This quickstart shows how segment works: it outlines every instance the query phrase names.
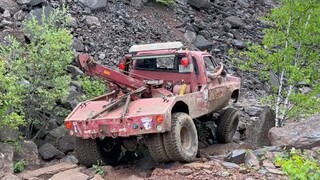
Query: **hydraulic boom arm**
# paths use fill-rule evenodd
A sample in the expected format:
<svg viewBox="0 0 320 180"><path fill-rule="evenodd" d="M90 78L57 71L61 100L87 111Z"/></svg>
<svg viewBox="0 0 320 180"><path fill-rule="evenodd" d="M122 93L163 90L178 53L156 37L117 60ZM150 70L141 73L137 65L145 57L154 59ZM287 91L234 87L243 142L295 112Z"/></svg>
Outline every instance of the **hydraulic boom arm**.
<svg viewBox="0 0 320 180"><path fill-rule="evenodd" d="M89 76L98 76L111 82L128 87L133 89L137 89L145 85L142 81L141 81L128 76L120 72L104 66L94 61L93 57L83 54L78 55L78 60L80 65L85 71Z"/></svg>

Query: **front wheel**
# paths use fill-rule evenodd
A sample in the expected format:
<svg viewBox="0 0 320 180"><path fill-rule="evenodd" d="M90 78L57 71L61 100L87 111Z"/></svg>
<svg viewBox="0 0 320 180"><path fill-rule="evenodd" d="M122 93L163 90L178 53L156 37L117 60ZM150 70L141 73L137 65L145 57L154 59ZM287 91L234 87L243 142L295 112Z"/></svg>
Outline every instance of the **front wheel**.
<svg viewBox="0 0 320 180"><path fill-rule="evenodd" d="M196 156L198 149L198 139L197 132L196 128L192 119L188 114L178 112L180 113L174 113L172 116L172 122L171 131L164 133L163 138L164 146L168 156L171 160L185 162L189 162L194 160Z"/></svg>
<svg viewBox="0 0 320 180"><path fill-rule="evenodd" d="M238 112L237 110L232 108L228 108L224 113L219 121L219 123L217 129L217 140L222 143L226 143L231 142L234 135L236 131L239 121L239 117Z"/></svg>

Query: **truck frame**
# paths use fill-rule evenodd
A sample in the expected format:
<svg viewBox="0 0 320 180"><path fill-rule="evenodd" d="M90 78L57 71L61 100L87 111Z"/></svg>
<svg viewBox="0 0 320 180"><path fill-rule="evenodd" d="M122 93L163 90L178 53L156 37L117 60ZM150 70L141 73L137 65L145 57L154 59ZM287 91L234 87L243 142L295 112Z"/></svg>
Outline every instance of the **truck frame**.
<svg viewBox="0 0 320 180"><path fill-rule="evenodd" d="M110 82L110 92L102 96L80 103L68 116L64 122L71 136L76 136L75 154L82 165L91 166L100 160L107 164L114 164L119 157L122 146L128 150L134 150L138 142L143 140L146 144L153 159L157 162L179 161L184 162L189 162L195 159L198 149L198 140L197 131L193 119L198 119L208 121L213 121L212 114L228 106L230 100L238 101L240 86L240 78L227 74L223 64L218 64L207 51L188 51L181 42L167 42L132 46L129 50L130 54L125 56L119 63L119 67L115 70L97 63L94 58L85 54L80 54L77 59L81 68L90 76L98 76ZM217 124L217 139L223 143L230 142L236 130L239 120L237 110L228 107Z"/></svg>

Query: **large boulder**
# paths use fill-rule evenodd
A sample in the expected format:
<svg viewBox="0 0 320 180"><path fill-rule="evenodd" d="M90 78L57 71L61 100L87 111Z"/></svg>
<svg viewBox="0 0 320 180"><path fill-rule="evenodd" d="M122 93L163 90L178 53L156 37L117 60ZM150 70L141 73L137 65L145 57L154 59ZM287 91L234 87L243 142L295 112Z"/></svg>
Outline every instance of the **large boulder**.
<svg viewBox="0 0 320 180"><path fill-rule="evenodd" d="M46 142L50 143L56 147L58 147L59 139L67 135L68 133L68 132L65 126L61 126L56 128L49 131L49 132L45 138L45 142Z"/></svg>
<svg viewBox="0 0 320 180"><path fill-rule="evenodd" d="M271 144L270 140L268 138L268 133L271 128L275 126L275 115L273 111L270 107L265 107L262 111L259 117L260 118L256 118L256 121L252 122L252 124L248 127L247 128L246 133L247 142L253 146L261 147L266 146L270 146Z"/></svg>
<svg viewBox="0 0 320 180"><path fill-rule="evenodd" d="M318 114L308 119L295 123L288 124L283 127L279 128L274 128L270 129L269 134L269 138L271 141L272 145L286 147L290 148L292 147L299 148L310 149L314 147L320 146L320 114Z"/></svg>
<svg viewBox="0 0 320 180"><path fill-rule="evenodd" d="M204 50L208 50L208 51L212 49L213 45L210 41L208 41L205 37L201 35L197 35L195 41L193 42L194 46L195 46L199 49L203 51Z"/></svg>
<svg viewBox="0 0 320 180"><path fill-rule="evenodd" d="M79 0L80 3L85 6L91 9L92 10L99 10L105 8L107 4L107 0Z"/></svg>
<svg viewBox="0 0 320 180"><path fill-rule="evenodd" d="M197 9L209 9L211 7L211 3L207 0L188 0L188 4L191 4L189 5Z"/></svg>
<svg viewBox="0 0 320 180"><path fill-rule="evenodd" d="M60 159L64 156L64 154L51 144L50 143L46 143L40 147L39 150L39 155L45 160L51 160L55 158Z"/></svg>
<svg viewBox="0 0 320 180"><path fill-rule="evenodd" d="M6 10L8 10L10 13L12 15L19 11L20 9L19 5L14 1L12 0L0 0L0 12L2 12Z"/></svg>
<svg viewBox="0 0 320 180"><path fill-rule="evenodd" d="M0 142L11 141L16 141L19 137L19 130L17 129L11 129L7 126L4 126L0 127Z"/></svg>
<svg viewBox="0 0 320 180"><path fill-rule="evenodd" d="M21 142L21 148L18 149L14 154L14 159L16 162L22 160L24 160L25 164L26 165L28 169L37 168L40 166L40 161L38 155L38 150L37 146L34 142L30 141L25 141Z"/></svg>
<svg viewBox="0 0 320 180"><path fill-rule="evenodd" d="M9 173L13 173L13 162L14 152L14 148L10 145L3 143L0 142L0 172Z"/></svg>

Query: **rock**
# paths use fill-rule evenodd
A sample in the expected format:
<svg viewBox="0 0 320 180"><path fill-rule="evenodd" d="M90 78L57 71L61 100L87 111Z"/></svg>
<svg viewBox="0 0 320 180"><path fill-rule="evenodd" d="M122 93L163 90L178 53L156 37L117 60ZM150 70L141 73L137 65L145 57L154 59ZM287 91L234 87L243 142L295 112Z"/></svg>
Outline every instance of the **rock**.
<svg viewBox="0 0 320 180"><path fill-rule="evenodd" d="M246 47L246 43L245 45L244 41L235 39L234 38L231 42L232 45L239 49L245 49Z"/></svg>
<svg viewBox="0 0 320 180"><path fill-rule="evenodd" d="M68 72L71 74L73 79L84 74L84 72L79 68L75 66L71 65L67 65L67 67L66 67Z"/></svg>
<svg viewBox="0 0 320 180"><path fill-rule="evenodd" d="M191 162L193 163L184 164L183 167L185 167L193 169L209 169L212 167L210 165L198 162Z"/></svg>
<svg viewBox="0 0 320 180"><path fill-rule="evenodd" d="M92 25L97 26L101 26L100 22L98 18L94 16L87 16L85 20L88 26L94 26Z"/></svg>
<svg viewBox="0 0 320 180"><path fill-rule="evenodd" d="M267 171L274 174L281 175L283 174L281 170L273 168L266 168Z"/></svg>
<svg viewBox="0 0 320 180"><path fill-rule="evenodd" d="M246 153L245 159L245 163L244 163L246 167L251 168L258 170L260 167L260 162L256 156L250 151Z"/></svg>
<svg viewBox="0 0 320 180"><path fill-rule="evenodd" d="M269 138L271 141L272 145L285 147L289 148L293 147L297 148L310 149L314 147L320 146L320 114L317 114L303 121L301 121L297 123L287 124L286 126L279 128L275 128L270 129L269 134Z"/></svg>
<svg viewBox="0 0 320 180"><path fill-rule="evenodd" d="M47 6L45 7L31 10L29 14L26 17L27 20L29 20L33 18L34 16L40 26L43 22L42 23L43 18L42 20L43 15L45 18L43 19L47 20L49 16L50 16L53 11L53 8L49 6Z"/></svg>
<svg viewBox="0 0 320 180"><path fill-rule="evenodd" d="M226 168L240 168L240 166L234 163L228 162L223 162L222 165Z"/></svg>
<svg viewBox="0 0 320 180"><path fill-rule="evenodd" d="M148 0L131 0L131 5L133 6L138 10L142 9L142 8L144 5Z"/></svg>
<svg viewBox="0 0 320 180"><path fill-rule="evenodd" d="M191 43L194 42L195 38L196 40L196 33L194 31L186 30L185 34L184 35L184 36L187 41Z"/></svg>
<svg viewBox="0 0 320 180"><path fill-rule="evenodd" d="M66 154L66 153L74 150L75 139L76 141L75 137L71 136L65 136L58 139L58 150L59 150Z"/></svg>
<svg viewBox="0 0 320 180"><path fill-rule="evenodd" d="M268 152L281 152L282 150L280 147L276 146L268 146L270 147L266 147L254 150L253 153L254 154L258 157L262 157L263 156Z"/></svg>
<svg viewBox="0 0 320 180"><path fill-rule="evenodd" d="M64 158L60 160L60 162L64 162L70 164L77 164L79 162L77 158L73 155L69 155Z"/></svg>
<svg viewBox="0 0 320 180"><path fill-rule="evenodd" d="M139 177L135 175L132 175L128 177L127 176L126 180L144 180L144 178Z"/></svg>
<svg viewBox="0 0 320 180"><path fill-rule="evenodd" d="M229 172L225 171L219 171L221 172L217 172L216 175L222 177L226 177L231 175Z"/></svg>
<svg viewBox="0 0 320 180"><path fill-rule="evenodd" d="M261 147L265 146L269 146L272 144L271 143L268 137L268 133L271 128L275 126L275 114L273 110L269 107L265 107L261 113L261 114L257 120L253 122L252 123L248 128L247 126L246 135L247 141L253 146Z"/></svg>
<svg viewBox="0 0 320 180"><path fill-rule="evenodd" d="M30 179L35 177L46 176L58 173L59 172L65 171L67 170L76 168L78 166L75 164L59 163L54 165L42 168L32 171L27 171L20 174L18 175L23 179Z"/></svg>
<svg viewBox="0 0 320 180"><path fill-rule="evenodd" d="M230 16L226 18L226 22L228 22L231 26L233 28L241 28L245 27L245 25L243 21L239 18L235 16Z"/></svg>
<svg viewBox="0 0 320 180"><path fill-rule="evenodd" d="M75 38L73 40L73 49L74 49L78 52L83 52L85 50L85 46L84 45L79 39Z"/></svg>
<svg viewBox="0 0 320 180"><path fill-rule="evenodd" d="M11 129L7 126L4 126L0 127L0 142L10 141L14 141L18 140L20 134L18 129Z"/></svg>
<svg viewBox="0 0 320 180"><path fill-rule="evenodd" d="M275 169L275 167L273 163L269 160L263 160L262 162L262 166L267 168L271 168Z"/></svg>
<svg viewBox="0 0 320 180"><path fill-rule="evenodd" d="M106 56L106 54L104 53L99 53L98 59L99 58L101 60L103 60Z"/></svg>
<svg viewBox="0 0 320 180"><path fill-rule="evenodd" d="M10 145L3 143L0 142L0 166L1 172L9 173L13 173L13 162L14 152L14 148Z"/></svg>
<svg viewBox="0 0 320 180"><path fill-rule="evenodd" d="M78 24L77 23L77 19L75 18L76 17L68 16L67 22L70 27L76 28Z"/></svg>
<svg viewBox="0 0 320 180"><path fill-rule="evenodd" d="M20 5L29 5L32 0L16 0L16 2Z"/></svg>
<svg viewBox="0 0 320 180"><path fill-rule="evenodd" d="M50 143L46 143L39 148L39 153L40 157L41 157L45 160L50 160L56 158L61 158L63 155L63 153L56 148L51 144Z"/></svg>
<svg viewBox="0 0 320 180"><path fill-rule="evenodd" d="M96 173L92 179L89 180L105 180L101 175L97 174Z"/></svg>
<svg viewBox="0 0 320 180"><path fill-rule="evenodd" d="M81 95L82 93L79 91L78 90L76 87L72 86L70 86L69 89L69 95L66 101L66 103L64 107L66 108L70 108L74 109L79 103L78 99Z"/></svg>
<svg viewBox="0 0 320 180"><path fill-rule="evenodd" d="M8 10L12 15L19 11L20 9L19 5L14 1L12 0L1 0L0 3L0 12L2 12L6 10Z"/></svg>
<svg viewBox="0 0 320 180"><path fill-rule="evenodd" d="M25 43L25 37L23 32L19 30L10 29L6 29L1 32L0 33L0 42L5 42L8 36L10 36L14 37L17 41L21 43Z"/></svg>
<svg viewBox="0 0 320 180"><path fill-rule="evenodd" d="M18 176L11 174L6 174L5 176L1 178L0 176L1 180L20 180Z"/></svg>
<svg viewBox="0 0 320 180"><path fill-rule="evenodd" d="M192 173L193 171L191 169L187 168L182 168L184 169L177 169L175 172L181 175L186 176Z"/></svg>
<svg viewBox="0 0 320 180"><path fill-rule="evenodd" d="M271 70L269 71L270 75L270 81L272 85L278 87L280 84L278 76L275 74L277 73L275 73Z"/></svg>
<svg viewBox="0 0 320 180"><path fill-rule="evenodd" d="M12 16L11 15L9 11L7 10L5 10L2 15L4 18L8 18Z"/></svg>
<svg viewBox="0 0 320 180"><path fill-rule="evenodd" d="M21 141L21 146L20 150L14 152L14 158L16 162L22 160L24 160L25 164L28 169L34 168L38 168L40 165L40 161L38 155L38 149L36 144L32 141L23 141L22 143Z"/></svg>
<svg viewBox="0 0 320 180"><path fill-rule="evenodd" d="M68 177L67 179L74 180L89 179L89 176L85 174L80 172L81 168L77 168L73 169L70 169L65 171L59 172L60 173L54 175L50 178L48 179L51 180L58 180L65 179L67 177Z"/></svg>
<svg viewBox="0 0 320 180"><path fill-rule="evenodd" d="M105 8L107 5L107 0L79 0L79 2L85 6L90 8L92 10L99 10Z"/></svg>
<svg viewBox="0 0 320 180"><path fill-rule="evenodd" d="M250 106L245 106L244 108L244 112L250 115L251 116L259 116L263 110L264 109L260 107Z"/></svg>
<svg viewBox="0 0 320 180"><path fill-rule="evenodd" d="M49 142L50 143L56 147L58 147L58 142L59 142L58 140L63 137L69 134L68 133L68 132L66 128L64 127L66 126L62 126L58 127L49 131L49 132L45 138L45 142Z"/></svg>
<svg viewBox="0 0 320 180"><path fill-rule="evenodd" d="M25 17L27 14L23 11L22 10L18 11L18 12L13 15L15 16L13 16L15 21L22 21Z"/></svg>
<svg viewBox="0 0 320 180"><path fill-rule="evenodd" d="M229 153L227 157L226 159L225 157L225 161L234 163L239 164L243 163L245 160L246 150L244 149L236 149L238 150L234 150Z"/></svg>
<svg viewBox="0 0 320 180"><path fill-rule="evenodd" d="M194 7L198 9L209 9L211 6L210 2L207 0L188 0L187 3L191 5L193 7Z"/></svg>
<svg viewBox="0 0 320 180"><path fill-rule="evenodd" d="M201 35L197 35L195 40L193 44L199 49L203 51L203 50L207 50L210 51L212 49L213 45L212 43L208 41L205 37Z"/></svg>

